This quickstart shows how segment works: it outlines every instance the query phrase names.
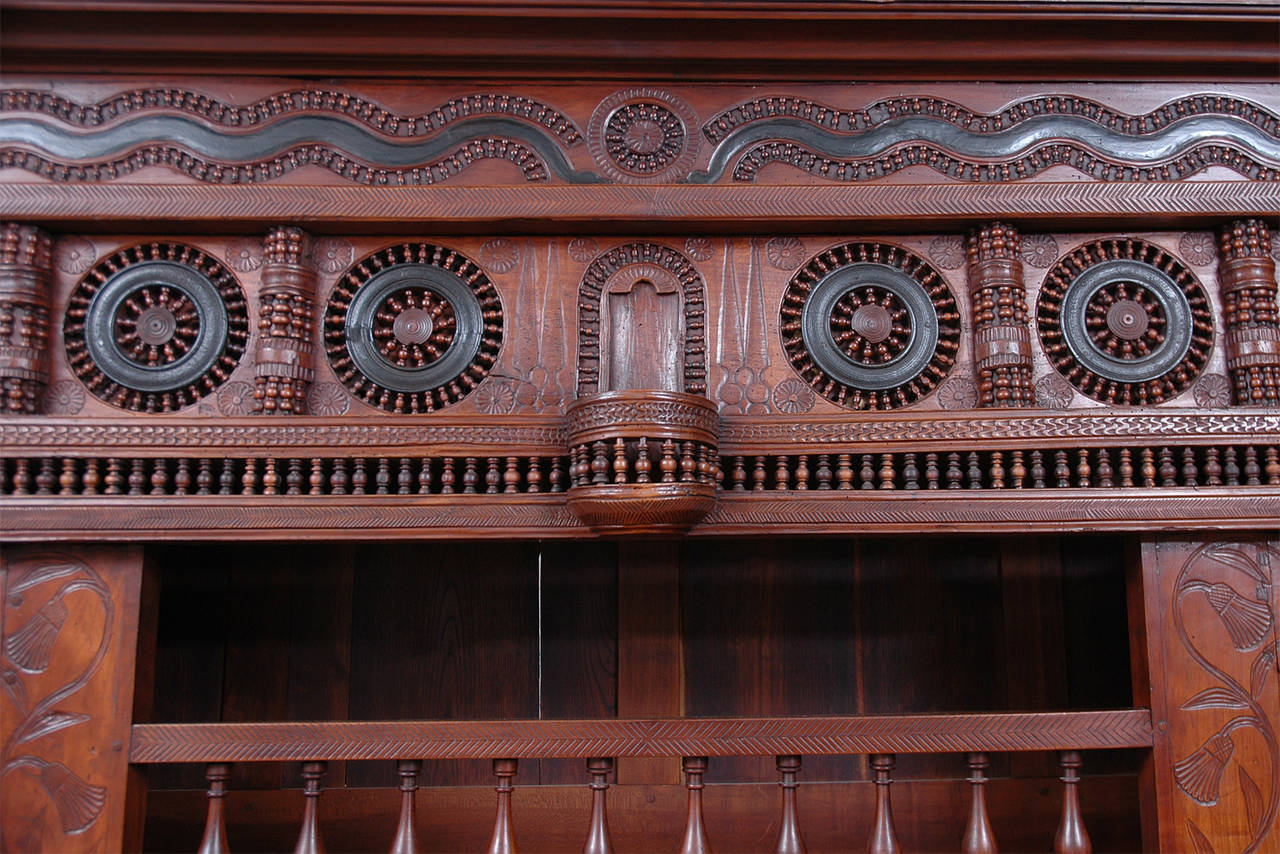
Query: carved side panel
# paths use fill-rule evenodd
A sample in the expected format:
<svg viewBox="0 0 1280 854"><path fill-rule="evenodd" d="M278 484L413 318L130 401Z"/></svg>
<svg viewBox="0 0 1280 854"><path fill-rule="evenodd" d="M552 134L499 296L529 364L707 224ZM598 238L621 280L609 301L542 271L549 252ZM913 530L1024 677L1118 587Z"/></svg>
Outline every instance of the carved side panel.
<svg viewBox="0 0 1280 854"><path fill-rule="evenodd" d="M1276 819L1280 810L1280 699L1275 618L1274 573L1280 562L1280 541L1151 541L1142 548L1142 609L1145 616L1149 681L1136 676L1135 702L1143 703L1148 684L1156 736L1144 815L1149 828L1154 814L1158 822L1146 844L1154 850L1203 853L1272 851L1280 840Z"/></svg>
<svg viewBox="0 0 1280 854"><path fill-rule="evenodd" d="M62 552L9 546L0 565L0 581L3 585L2 713L0 717L0 849L7 851L45 851L78 852L122 850L126 811L126 787L143 557L139 547L69 549Z"/></svg>

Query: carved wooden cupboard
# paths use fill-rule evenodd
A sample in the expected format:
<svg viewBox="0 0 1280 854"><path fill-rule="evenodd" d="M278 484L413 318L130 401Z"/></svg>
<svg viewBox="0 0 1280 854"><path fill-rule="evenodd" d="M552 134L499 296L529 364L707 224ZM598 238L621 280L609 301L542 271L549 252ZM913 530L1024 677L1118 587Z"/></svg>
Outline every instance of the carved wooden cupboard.
<svg viewBox="0 0 1280 854"><path fill-rule="evenodd" d="M1280 554L1280 311L1277 306L1280 116L1274 7L1251 3L685 2L260 3L10 1L0 12L5 69L0 85L0 579L3 585L0 846L4 851L221 850L568 851L1277 851L1280 772L1276 565Z"/></svg>

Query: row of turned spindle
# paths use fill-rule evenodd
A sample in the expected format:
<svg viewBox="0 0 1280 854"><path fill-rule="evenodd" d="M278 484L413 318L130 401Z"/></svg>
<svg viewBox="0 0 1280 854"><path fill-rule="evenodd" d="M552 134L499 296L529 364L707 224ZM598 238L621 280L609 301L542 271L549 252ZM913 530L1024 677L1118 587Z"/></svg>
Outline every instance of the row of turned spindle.
<svg viewBox="0 0 1280 854"><path fill-rule="evenodd" d="M1081 758L1078 751L1063 751L1059 757L1063 786L1061 815L1054 842L1054 854L1087 854L1093 849L1083 819L1079 796ZM958 849L968 854L995 854L997 847L986 801L988 759L986 753L974 752L965 755L971 796L969 817ZM875 815L866 848L872 854L900 854L902 848L895 828L890 793L895 758L893 754L873 754L870 758L876 792ZM776 756L782 799L780 826L775 849L778 854L801 854L806 851L798 810L798 780L803 760L797 755ZM684 757L682 761L688 804L686 822L680 854L708 854L712 849L703 815L703 777L709 767L708 757ZM614 762L612 758L593 758L586 761L593 801L583 854L610 854L614 851L608 827L606 795ZM517 847L514 830L512 796L519 761L512 759L493 760L497 799L494 826L488 854L515 854ZM224 812L229 764L215 763L206 766L208 809L199 854L224 854L229 851ZM421 760L400 760L397 764L400 781L400 809L391 854L415 854L418 850L415 796L422 767ZM304 812L294 854L318 854L325 849L321 841L318 804L327 762L307 762L302 765Z"/></svg>
<svg viewBox="0 0 1280 854"><path fill-rule="evenodd" d="M649 440L646 436L630 440L620 437L608 442L602 441L575 445L571 450L571 481L573 486L586 486L596 484L692 483L715 484L720 477L719 458L714 446L699 441Z"/></svg>
<svg viewBox="0 0 1280 854"><path fill-rule="evenodd" d="M887 490L1096 488L1109 489L1280 485L1280 446L1162 447L856 454L738 455L717 459L698 443L696 448L681 451L677 463L664 458L655 472L650 458L621 451L609 460L536 456L413 458L107 458L0 458L0 496L160 495L414 495L563 493L568 487L610 483L717 483L730 491Z"/></svg>

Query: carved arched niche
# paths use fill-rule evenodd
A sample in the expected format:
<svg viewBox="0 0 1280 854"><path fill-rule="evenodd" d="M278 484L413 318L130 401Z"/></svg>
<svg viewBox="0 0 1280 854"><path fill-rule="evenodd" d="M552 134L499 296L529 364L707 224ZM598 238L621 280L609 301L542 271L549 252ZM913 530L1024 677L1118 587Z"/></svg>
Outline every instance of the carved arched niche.
<svg viewBox="0 0 1280 854"><path fill-rule="evenodd" d="M649 389L702 394L706 392L705 289L701 275L690 261L677 250L651 243L630 243L610 249L598 256L586 270L579 291L578 396L632 389Z"/></svg>

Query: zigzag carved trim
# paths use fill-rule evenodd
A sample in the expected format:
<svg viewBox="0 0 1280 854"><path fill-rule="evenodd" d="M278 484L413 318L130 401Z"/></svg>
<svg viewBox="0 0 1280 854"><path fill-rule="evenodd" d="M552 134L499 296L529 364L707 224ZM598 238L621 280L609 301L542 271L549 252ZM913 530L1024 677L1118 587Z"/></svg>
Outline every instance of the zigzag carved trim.
<svg viewBox="0 0 1280 854"><path fill-rule="evenodd" d="M386 168L352 156L328 145L300 145L289 148L272 158L243 163L217 160L196 155L179 146L159 143L139 146L122 156L104 160L85 162L64 161L16 148L0 149L0 168L17 168L60 182L90 182L109 181L152 166L161 165L211 184L248 184L268 182L308 165L319 166L351 182L369 185L430 185L446 180L481 159L504 159L519 167L527 181L546 181L549 176L547 166L532 148L520 142L504 139L484 138L471 140L451 153L413 168Z"/></svg>
<svg viewBox="0 0 1280 854"><path fill-rule="evenodd" d="M939 146L917 143L896 146L871 156L851 159L830 158L810 146L795 142L770 141L753 146L740 157L733 170L733 181L753 182L764 167L773 163L782 163L828 180L848 182L874 180L916 165L926 166L943 175L961 180L984 183L1015 181L1028 178L1054 166L1067 165L1105 182L1178 181L1214 165L1226 167L1253 181L1280 181L1280 170L1266 166L1240 148L1214 143L1196 145L1178 156L1138 166L1104 156L1082 145L1057 142L1040 145L1017 157L992 162L963 158Z"/></svg>
<svg viewBox="0 0 1280 854"><path fill-rule="evenodd" d="M459 120L485 115L495 115L523 119L553 132L564 145L572 146L582 142L582 133L568 117L538 100L518 95L479 93L455 98L417 115L395 113L355 93L318 89L289 89L244 105L230 104L191 90L172 88L147 88L117 94L92 104L81 104L51 92L20 89L0 91L0 112L38 112L79 127L94 128L126 116L159 111L184 113L224 127L241 129L264 126L286 115L301 113L326 113L344 116L390 137L427 136Z"/></svg>
<svg viewBox="0 0 1280 854"><path fill-rule="evenodd" d="M1206 93L1179 98L1144 114L1130 116L1094 100L1068 95L1049 95L1026 99L1013 103L994 113L980 113L943 98L906 96L877 101L861 109L843 110L805 98L781 96L755 99L735 106L703 124L703 133L710 142L718 143L738 128L757 122L782 117L798 120L819 128L840 132L865 131L904 116L925 116L942 120L971 133L992 133L1007 129L1035 116L1046 115L1070 115L1085 118L1115 132L1138 136L1156 132L1174 121L1194 115L1227 115L1242 119L1273 136L1280 135L1280 117L1258 105L1243 99Z"/></svg>
<svg viewBox="0 0 1280 854"><path fill-rule="evenodd" d="M128 223L153 220L192 223L250 221L271 224L306 210L311 223L334 224L367 221L370 210L377 210L381 220L490 227L508 232L517 220L522 234L535 222L617 223L631 230L652 229L654 223L729 217L741 222L787 225L838 223L842 226L900 216L933 223L999 216L1059 221L1064 217L1109 217L1138 223L1159 215L1238 216L1241 210L1270 215L1280 210L1280 183L1209 180L1167 183L1035 182L1016 184L947 183L931 185L846 184L809 186L799 193L792 187L747 184L658 186L614 185L517 185L498 187L433 186L429 188L263 185L234 186L190 185L0 183L0 215L12 220L33 219L91 223L106 218Z"/></svg>
<svg viewBox="0 0 1280 854"><path fill-rule="evenodd" d="M173 724L133 725L130 763L401 759L665 756L822 755L1135 748L1152 746L1153 731L1148 708L1107 711L790 718L731 718L576 720L332 722Z"/></svg>

